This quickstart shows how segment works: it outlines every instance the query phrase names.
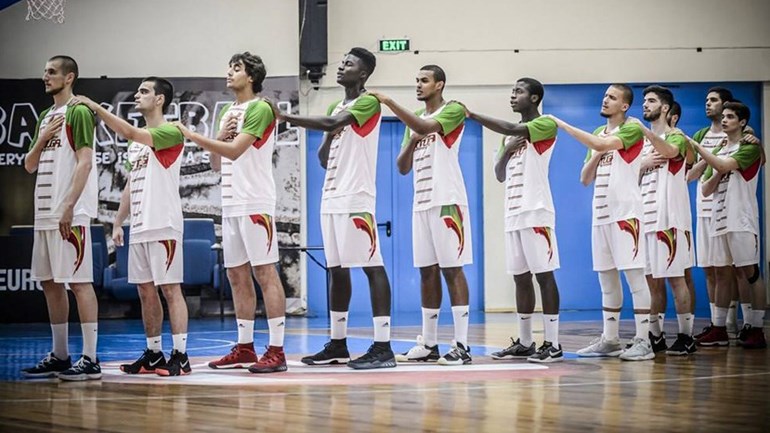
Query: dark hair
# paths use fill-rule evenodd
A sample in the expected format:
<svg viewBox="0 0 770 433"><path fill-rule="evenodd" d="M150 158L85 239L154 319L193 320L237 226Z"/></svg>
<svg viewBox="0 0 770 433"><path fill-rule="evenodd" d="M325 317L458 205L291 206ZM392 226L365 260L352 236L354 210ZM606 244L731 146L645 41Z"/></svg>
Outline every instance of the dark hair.
<svg viewBox="0 0 770 433"><path fill-rule="evenodd" d="M720 86L716 86L710 88L707 93L707 95L712 92L718 94L723 104L724 103L729 102L734 100L734 97L732 93L729 89Z"/></svg>
<svg viewBox="0 0 770 433"><path fill-rule="evenodd" d="M57 60L60 62L61 68L65 75L70 73L74 73L75 79L73 82L76 81L79 76L79 70L77 62L73 58L69 56L63 55L55 55L49 59L49 62Z"/></svg>
<svg viewBox="0 0 770 433"><path fill-rule="evenodd" d="M669 105L669 109L673 105L674 101L674 97L672 92L668 88L658 85L653 85L646 87L643 91L643 96L645 96L649 93L654 93L660 100L662 104Z"/></svg>
<svg viewBox="0 0 770 433"><path fill-rule="evenodd" d="M260 93L263 89L263 83L266 76L266 68L260 56L252 54L247 51L243 53L237 53L232 56L229 62L229 65L241 62L244 65L247 75L252 78L252 89L254 93Z"/></svg>
<svg viewBox="0 0 770 433"><path fill-rule="evenodd" d="M152 76L142 79L142 82L153 82L153 88L156 95L164 95L164 102L161 110L165 113L168 107L171 103L173 101L174 91L173 85L167 80L163 78Z"/></svg>
<svg viewBox="0 0 770 433"><path fill-rule="evenodd" d="M737 116L739 120L744 120L748 123L750 116L750 109L744 104L740 102L731 101L727 102L723 105L723 109L729 109L734 112Z"/></svg>
<svg viewBox="0 0 770 433"><path fill-rule="evenodd" d="M623 97L626 103L632 106L634 97L632 88L629 85L621 83L614 83L609 86L614 87L622 91Z"/></svg>
<svg viewBox="0 0 770 433"><path fill-rule="evenodd" d="M669 114L672 116L676 115L680 117L681 119L681 112L682 114L681 106L678 102L674 101L673 102L669 111Z"/></svg>
<svg viewBox="0 0 770 433"><path fill-rule="evenodd" d="M353 55L360 59L362 64L367 72L367 78L372 75L376 67L376 59L375 55L368 50L364 48L360 47L355 47L350 50L348 54Z"/></svg>
<svg viewBox="0 0 770 433"><path fill-rule="evenodd" d="M544 94L544 88L541 82L532 78L525 77L517 80L517 82L522 82L526 84L527 88L531 95L538 96L538 103L542 101Z"/></svg>
<svg viewBox="0 0 770 433"><path fill-rule="evenodd" d="M420 68L421 71L429 71L433 73L434 80L437 82L442 82L446 83L446 75L444 70L440 66L431 64L430 65L426 65Z"/></svg>

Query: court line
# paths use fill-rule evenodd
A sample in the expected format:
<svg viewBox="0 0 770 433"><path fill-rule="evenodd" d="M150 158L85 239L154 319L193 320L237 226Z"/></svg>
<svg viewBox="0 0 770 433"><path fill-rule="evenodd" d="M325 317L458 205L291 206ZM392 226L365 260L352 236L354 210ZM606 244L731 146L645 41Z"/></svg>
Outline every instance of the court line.
<svg viewBox="0 0 770 433"><path fill-rule="evenodd" d="M396 387L392 389L332 390L325 391L269 392L242 393L236 396L230 392L223 394L190 395L138 396L90 397L78 397L76 401L121 401L144 400L172 400L179 399L192 400L217 398L226 399L255 398L297 396L309 396L318 395L322 396L343 395L359 395L374 394L403 393L403 387ZM509 388L513 389L532 388L554 388L591 386L624 385L694 381L702 381L770 375L770 372L704 376L689 378L678 378L595 382L546 384L529 384L525 385L509 383L504 384L476 385L467 386L466 390L480 390ZM0 399L0 403L27 403L65 401L72 401L72 396L67 397L31 399ZM410 392L424 392L445 390L444 385L431 387L426 387L410 390ZM379 384L376 386L386 386L389 384Z"/></svg>

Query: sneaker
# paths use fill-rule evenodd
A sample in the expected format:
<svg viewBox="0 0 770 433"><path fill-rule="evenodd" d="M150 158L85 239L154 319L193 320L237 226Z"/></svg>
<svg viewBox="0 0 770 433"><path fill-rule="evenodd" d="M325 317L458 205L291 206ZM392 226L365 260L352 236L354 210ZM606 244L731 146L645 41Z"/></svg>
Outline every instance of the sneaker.
<svg viewBox="0 0 770 433"><path fill-rule="evenodd" d="M191 372L190 362L187 354L176 351L178 350L173 350L169 359L166 365L161 367L157 367L155 371L158 375L166 377L169 376L174 376L189 375Z"/></svg>
<svg viewBox="0 0 770 433"><path fill-rule="evenodd" d="M762 328L752 327L747 333L747 337L741 346L746 349L763 349L767 347L764 333Z"/></svg>
<svg viewBox="0 0 770 433"><path fill-rule="evenodd" d="M741 346L742 346L748 337L751 331L752 326L749 324L745 324L742 328L738 333L736 339L736 345Z"/></svg>
<svg viewBox="0 0 770 433"><path fill-rule="evenodd" d="M68 369L72 366L71 358L67 356L67 359L63 360L56 358L52 351L36 365L33 367L26 368L21 370L22 376L29 378L46 378L55 377L60 373Z"/></svg>
<svg viewBox="0 0 770 433"><path fill-rule="evenodd" d="M346 339L336 340L333 339L324 345L324 349L317 353L311 356L307 356L301 359L301 362L307 365L321 365L347 363L351 359L346 344Z"/></svg>
<svg viewBox="0 0 770 433"><path fill-rule="evenodd" d="M102 374L98 359L94 362L87 356L83 355L79 360L68 369L58 374L58 379L66 381L72 381L95 380L101 379Z"/></svg>
<svg viewBox="0 0 770 433"><path fill-rule="evenodd" d="M255 364L248 368L249 372L254 373L263 373L282 372L287 370L287 365L284 352L283 347L273 346L268 346L267 350L261 358Z"/></svg>
<svg viewBox="0 0 770 433"><path fill-rule="evenodd" d="M208 366L213 369L223 369L246 368L259 361L252 343L248 343L246 344L237 344L231 348L230 353L217 360L209 362Z"/></svg>
<svg viewBox="0 0 770 433"><path fill-rule="evenodd" d="M579 357L616 357L623 353L622 347L618 339L605 339L603 335L593 340L587 347L580 349L576 352Z"/></svg>
<svg viewBox="0 0 770 433"><path fill-rule="evenodd" d="M693 337L696 341L698 340L709 333L713 327L713 322L710 322L710 324L702 329L701 333L694 335Z"/></svg>
<svg viewBox="0 0 770 433"><path fill-rule="evenodd" d="M698 345L710 347L711 346L729 346L729 337L726 330L725 326L720 327L716 326L712 326L707 334L703 335L699 338L696 341Z"/></svg>
<svg viewBox="0 0 770 433"><path fill-rule="evenodd" d="M362 356L347 363L348 367L355 369L360 369L391 368L397 365L395 357L389 343L374 342L363 356Z"/></svg>
<svg viewBox="0 0 770 433"><path fill-rule="evenodd" d="M134 363L128 364L121 364L119 368L123 372L129 374L148 374L155 373L156 367L161 367L166 365L166 360L163 351L155 352L147 348L143 353Z"/></svg>
<svg viewBox="0 0 770 433"><path fill-rule="evenodd" d="M470 347L467 348L460 343L453 340L450 351L438 360L438 364L443 365L461 365L470 364L472 361L470 354Z"/></svg>
<svg viewBox="0 0 770 433"><path fill-rule="evenodd" d="M548 363L555 362L563 360L563 353L561 345L554 347L551 342L544 341L543 345L538 348L536 353L526 359L530 362L543 363Z"/></svg>
<svg viewBox="0 0 770 433"><path fill-rule="evenodd" d="M438 349L438 345L430 346L425 345L423 337L419 334L416 339L416 345L411 348L406 352L402 354L396 354L395 358L397 362L417 362L421 361L426 362L436 362L440 357Z"/></svg>
<svg viewBox="0 0 770 433"><path fill-rule="evenodd" d="M697 351L695 340L690 336L685 334L679 333L674 343L666 350L666 354L673 356L685 356L693 353Z"/></svg>
<svg viewBox="0 0 770 433"><path fill-rule="evenodd" d="M660 336L654 336L650 331L648 335L649 337L650 343L654 353L658 353L664 351L668 349L666 342L665 332L662 332ZM628 350L631 347L627 347ZM677 335L682 335L681 333Z"/></svg>
<svg viewBox="0 0 770 433"><path fill-rule="evenodd" d="M655 358L655 354L653 351L649 340L637 337L632 338L632 347L622 352L619 356L620 360L631 361L637 361L650 360Z"/></svg>
<svg viewBox="0 0 770 433"><path fill-rule="evenodd" d="M517 359L528 358L536 354L536 347L534 341L528 346L521 345L520 339L514 340L511 336L511 345L507 348L500 351L494 352L491 354L491 358L496 360L511 359Z"/></svg>

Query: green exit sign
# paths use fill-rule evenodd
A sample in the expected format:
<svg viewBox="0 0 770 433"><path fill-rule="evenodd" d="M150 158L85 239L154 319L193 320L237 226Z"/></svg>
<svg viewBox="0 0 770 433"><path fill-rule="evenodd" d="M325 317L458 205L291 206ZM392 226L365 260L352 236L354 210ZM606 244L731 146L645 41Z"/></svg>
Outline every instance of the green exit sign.
<svg viewBox="0 0 770 433"><path fill-rule="evenodd" d="M410 39L383 39L379 41L379 52L402 52L410 50Z"/></svg>

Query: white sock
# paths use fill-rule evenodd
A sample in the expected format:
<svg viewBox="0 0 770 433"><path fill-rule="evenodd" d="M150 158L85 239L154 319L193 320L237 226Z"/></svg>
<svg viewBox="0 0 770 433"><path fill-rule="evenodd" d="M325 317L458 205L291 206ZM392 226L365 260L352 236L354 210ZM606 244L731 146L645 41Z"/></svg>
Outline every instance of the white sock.
<svg viewBox="0 0 770 433"><path fill-rule="evenodd" d="M765 310L759 309L757 310L752 310L753 320L752 326L755 327L762 329L764 326L764 322Z"/></svg>
<svg viewBox="0 0 770 433"><path fill-rule="evenodd" d="M660 320L659 315L655 314L650 314L649 325L649 329L651 334L656 337L660 337L662 334L662 328Z"/></svg>
<svg viewBox="0 0 770 433"><path fill-rule="evenodd" d="M606 340L614 340L619 339L619 328L620 312L616 312L602 311L603 319L603 335Z"/></svg>
<svg viewBox="0 0 770 433"><path fill-rule="evenodd" d="M238 344L246 344L253 343L254 339L254 320L237 319L238 337Z"/></svg>
<svg viewBox="0 0 770 433"><path fill-rule="evenodd" d="M422 310L422 335L426 346L431 347L435 346L437 344L438 334L438 326L440 309L427 308L423 307Z"/></svg>
<svg viewBox="0 0 770 433"><path fill-rule="evenodd" d="M455 341L462 344L467 350L467 339L469 323L469 308L468 304L463 306L451 306L454 322L454 331Z"/></svg>
<svg viewBox="0 0 770 433"><path fill-rule="evenodd" d="M181 353L186 353L187 333L181 333L179 334L172 334L173 345L173 349Z"/></svg>
<svg viewBox="0 0 770 433"><path fill-rule="evenodd" d="M162 337L163 336L159 335L158 336L146 338L147 344L147 348L151 350L156 353L162 351Z"/></svg>
<svg viewBox="0 0 770 433"><path fill-rule="evenodd" d="M664 332L665 330L664 326L665 318L665 313L659 313L658 315L658 319L661 332Z"/></svg>
<svg viewBox="0 0 770 433"><path fill-rule="evenodd" d="M636 337L645 340L649 340L650 322L650 313L646 314L634 314L634 316L636 327Z"/></svg>
<svg viewBox="0 0 770 433"><path fill-rule="evenodd" d="M559 345L559 314L543 314L544 322L545 341L551 342L554 347L558 349Z"/></svg>
<svg viewBox="0 0 770 433"><path fill-rule="evenodd" d="M82 354L88 357L92 362L96 362L96 350L98 335L98 323L94 322L95 323L81 323L81 328L83 336L83 347Z"/></svg>
<svg viewBox="0 0 770 433"><path fill-rule="evenodd" d="M336 340L345 339L347 334L347 330L348 312L346 311L344 312L330 311L331 321L331 339Z"/></svg>
<svg viewBox="0 0 770 433"><path fill-rule="evenodd" d="M710 317L710 322L713 324L715 320L716 316L716 308L717 308L715 303L711 302L710 304L709 302L711 316Z"/></svg>
<svg viewBox="0 0 770 433"><path fill-rule="evenodd" d="M746 303L742 303L741 306L742 313L744 326L746 324L753 326L753 317L752 308L751 304Z"/></svg>
<svg viewBox="0 0 770 433"><path fill-rule="evenodd" d="M715 314L713 320L713 325L719 327L726 327L726 319L728 311L728 308L715 307Z"/></svg>
<svg viewBox="0 0 770 433"><path fill-rule="evenodd" d="M737 311L738 301L732 299L729 306L727 318L726 323L729 323L731 328L737 327Z"/></svg>
<svg viewBox="0 0 770 433"><path fill-rule="evenodd" d="M276 347L283 347L284 341L285 320L285 316L282 316L271 319L268 319L269 337L269 345Z"/></svg>
<svg viewBox="0 0 770 433"><path fill-rule="evenodd" d="M51 324L53 346L52 351L57 359L66 360L69 355L68 350L68 323L66 322L61 324Z"/></svg>
<svg viewBox="0 0 770 433"><path fill-rule="evenodd" d="M519 335L520 343L526 347L528 347L533 343L532 320L531 321L532 314L530 313L526 314L520 313L518 315Z"/></svg>
<svg viewBox="0 0 770 433"><path fill-rule="evenodd" d="M377 316L373 317L374 329L374 342L390 342L390 332L391 328L390 323L390 316Z"/></svg>
<svg viewBox="0 0 770 433"><path fill-rule="evenodd" d="M679 329L679 333L687 335L692 337L693 327L693 315L690 313L683 314L677 314L677 318Z"/></svg>

